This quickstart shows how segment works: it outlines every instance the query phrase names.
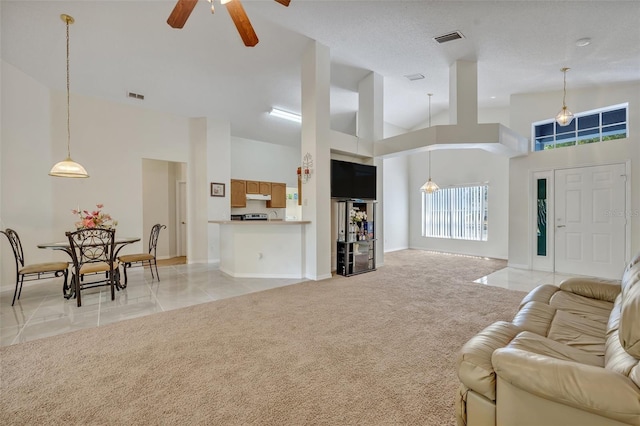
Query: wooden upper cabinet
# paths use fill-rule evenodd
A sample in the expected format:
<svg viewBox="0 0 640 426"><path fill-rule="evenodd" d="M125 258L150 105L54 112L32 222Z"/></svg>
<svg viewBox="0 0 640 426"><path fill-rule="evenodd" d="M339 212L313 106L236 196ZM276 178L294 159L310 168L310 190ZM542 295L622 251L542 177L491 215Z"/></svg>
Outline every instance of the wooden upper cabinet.
<svg viewBox="0 0 640 426"><path fill-rule="evenodd" d="M242 180L237 180L231 179L231 207L246 207L246 198L247 188L246 181Z"/></svg>
<svg viewBox="0 0 640 426"><path fill-rule="evenodd" d="M249 194L260 194L260 182L256 181L246 181L246 193Z"/></svg>
<svg viewBox="0 0 640 426"><path fill-rule="evenodd" d="M259 182L259 194L271 194L272 188L272 183L270 182Z"/></svg>
<svg viewBox="0 0 640 426"><path fill-rule="evenodd" d="M286 208L286 183L271 183L271 200L267 202L267 208Z"/></svg>
<svg viewBox="0 0 640 426"><path fill-rule="evenodd" d="M261 194L265 195L267 194L271 194L271 182L251 181L246 180L246 194Z"/></svg>

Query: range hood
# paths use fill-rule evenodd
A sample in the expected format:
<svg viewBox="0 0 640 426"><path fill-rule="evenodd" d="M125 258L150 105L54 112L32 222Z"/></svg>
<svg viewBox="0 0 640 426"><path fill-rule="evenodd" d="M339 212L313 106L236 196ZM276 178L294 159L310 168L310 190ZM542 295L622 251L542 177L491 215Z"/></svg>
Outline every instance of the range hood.
<svg viewBox="0 0 640 426"><path fill-rule="evenodd" d="M267 201L271 200L271 195L269 194L246 194L246 199L249 200L258 200Z"/></svg>
<svg viewBox="0 0 640 426"><path fill-rule="evenodd" d="M374 156L389 156L435 149L481 149L509 157L516 157L528 154L528 139L499 123L478 123L477 84L477 63L469 61L455 61L450 68L449 107L450 125L438 125L410 132L382 140L374 145Z"/></svg>

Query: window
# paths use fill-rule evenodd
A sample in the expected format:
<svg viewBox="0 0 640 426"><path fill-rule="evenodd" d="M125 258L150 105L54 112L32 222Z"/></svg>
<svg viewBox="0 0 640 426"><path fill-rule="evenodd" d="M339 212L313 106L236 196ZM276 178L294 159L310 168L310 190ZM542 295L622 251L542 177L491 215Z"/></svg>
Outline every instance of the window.
<svg viewBox="0 0 640 426"><path fill-rule="evenodd" d="M533 150L538 151L570 146L581 145L627 137L628 104L621 104L601 109L575 114L574 120L566 126L561 126L552 119L534 123L532 125Z"/></svg>
<svg viewBox="0 0 640 426"><path fill-rule="evenodd" d="M488 192L488 185L472 185L444 188L430 194L424 192L422 196L423 212L423 227L422 236L431 237L483 241L487 241L488 230L487 225L488 210L487 206Z"/></svg>

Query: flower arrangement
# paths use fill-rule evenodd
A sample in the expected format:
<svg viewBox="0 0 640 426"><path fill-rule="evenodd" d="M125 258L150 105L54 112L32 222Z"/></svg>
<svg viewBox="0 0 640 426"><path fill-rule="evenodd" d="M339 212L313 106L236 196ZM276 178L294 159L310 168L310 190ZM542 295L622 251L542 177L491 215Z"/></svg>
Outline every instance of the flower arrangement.
<svg viewBox="0 0 640 426"><path fill-rule="evenodd" d="M366 221L367 217L366 212L357 210L353 208L350 212L350 221L358 224L362 222L362 221Z"/></svg>
<svg viewBox="0 0 640 426"><path fill-rule="evenodd" d="M113 220L109 214L102 212L103 204L96 204L97 210L91 211L75 209L71 210L73 214L78 216L80 219L75 225L77 229L86 228L109 228L117 226L117 221Z"/></svg>

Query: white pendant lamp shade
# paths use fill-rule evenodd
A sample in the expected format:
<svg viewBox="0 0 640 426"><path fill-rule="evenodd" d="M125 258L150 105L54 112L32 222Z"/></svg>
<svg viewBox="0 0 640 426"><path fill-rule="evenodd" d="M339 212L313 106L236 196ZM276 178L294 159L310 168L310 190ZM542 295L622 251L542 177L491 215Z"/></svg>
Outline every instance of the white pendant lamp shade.
<svg viewBox="0 0 640 426"><path fill-rule="evenodd" d="M70 158L67 158L66 160L59 162L54 165L49 173L49 175L57 177L76 178L85 178L89 177L88 173L83 166L77 163Z"/></svg>
<svg viewBox="0 0 640 426"><path fill-rule="evenodd" d="M70 111L69 58L69 25L74 23L74 18L63 13L60 17L66 25L66 56L67 100L67 158L64 160L55 164L48 174L51 176L69 178L88 178L89 176L87 172L83 166L73 161L70 155Z"/></svg>
<svg viewBox="0 0 640 426"><path fill-rule="evenodd" d="M574 114L568 110L565 102L566 98L566 73L570 68L565 67L560 69L564 73L563 94L563 105L561 110L556 116L556 122L561 126L566 126L570 124L574 118Z"/></svg>

